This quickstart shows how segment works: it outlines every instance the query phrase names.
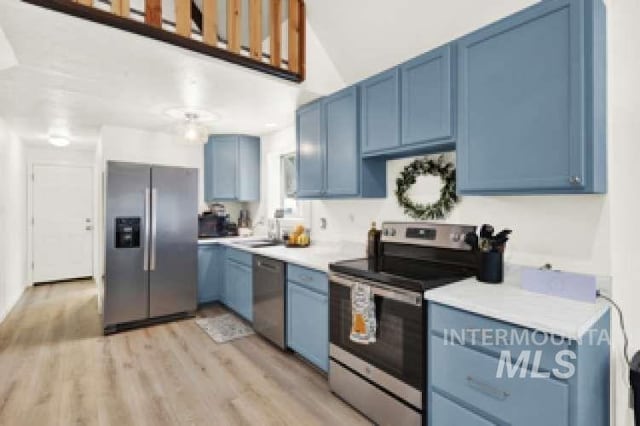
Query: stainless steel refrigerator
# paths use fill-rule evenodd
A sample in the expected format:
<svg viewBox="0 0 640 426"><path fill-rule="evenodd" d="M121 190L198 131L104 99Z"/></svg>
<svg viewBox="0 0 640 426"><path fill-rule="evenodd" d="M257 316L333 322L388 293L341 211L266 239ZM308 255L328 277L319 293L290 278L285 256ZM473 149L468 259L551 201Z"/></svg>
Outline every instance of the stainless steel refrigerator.
<svg viewBox="0 0 640 426"><path fill-rule="evenodd" d="M136 325L140 322L159 319L163 320L177 315L192 314L197 308L197 209L198 173L196 169L116 162L108 162L106 176L106 238L103 313L103 326L106 333Z"/></svg>

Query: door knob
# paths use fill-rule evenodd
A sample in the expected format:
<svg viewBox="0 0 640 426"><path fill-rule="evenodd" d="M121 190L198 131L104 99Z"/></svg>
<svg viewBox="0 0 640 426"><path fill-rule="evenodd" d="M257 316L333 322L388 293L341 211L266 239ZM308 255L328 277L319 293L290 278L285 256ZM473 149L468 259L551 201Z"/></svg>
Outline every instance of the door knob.
<svg viewBox="0 0 640 426"><path fill-rule="evenodd" d="M581 177L577 176L572 176L571 178L570 176L569 182L574 185L578 185L582 183L582 181Z"/></svg>

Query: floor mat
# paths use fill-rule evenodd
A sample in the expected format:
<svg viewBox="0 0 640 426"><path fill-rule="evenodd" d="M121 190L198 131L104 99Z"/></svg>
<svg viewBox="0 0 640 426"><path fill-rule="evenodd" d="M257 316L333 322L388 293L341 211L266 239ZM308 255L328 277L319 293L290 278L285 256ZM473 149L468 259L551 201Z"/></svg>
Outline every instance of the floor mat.
<svg viewBox="0 0 640 426"><path fill-rule="evenodd" d="M254 330L234 314L224 314L219 316L208 318L199 318L195 320L196 324L212 338L216 343L224 343L254 334Z"/></svg>

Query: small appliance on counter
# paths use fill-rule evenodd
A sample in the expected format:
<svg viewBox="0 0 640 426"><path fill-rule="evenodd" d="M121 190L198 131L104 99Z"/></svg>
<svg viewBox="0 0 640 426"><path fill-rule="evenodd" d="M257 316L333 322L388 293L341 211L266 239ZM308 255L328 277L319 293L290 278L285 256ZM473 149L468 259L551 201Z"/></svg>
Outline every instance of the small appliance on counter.
<svg viewBox="0 0 640 426"><path fill-rule="evenodd" d="M494 227L485 223L479 231L479 235L474 232L469 232L464 236L464 240L473 250L477 255L477 271L476 278L481 282L485 283L498 284L503 282L504 278L504 252L506 248L506 244L512 231L508 229L506 229L494 235Z"/></svg>
<svg viewBox="0 0 640 426"><path fill-rule="evenodd" d="M198 217L198 238L217 238L238 236L238 226L234 223L230 221L230 216L223 205L219 204L211 204L209 212L205 212Z"/></svg>
<svg viewBox="0 0 640 426"><path fill-rule="evenodd" d="M330 315L330 356L329 379L331 390L378 424L410 425L421 426L428 410L426 394L427 312L428 306L424 299L424 291L471 277L476 273L476 257L470 245L465 242L465 235L475 232L475 226L428 223L395 223L387 222L382 224L378 256L334 263L330 265L329 309ZM375 305L369 309L374 312L375 326L369 325L371 317L367 315L366 332L372 334L365 344L352 335L355 326L353 296L354 289L356 293L364 290Z"/></svg>

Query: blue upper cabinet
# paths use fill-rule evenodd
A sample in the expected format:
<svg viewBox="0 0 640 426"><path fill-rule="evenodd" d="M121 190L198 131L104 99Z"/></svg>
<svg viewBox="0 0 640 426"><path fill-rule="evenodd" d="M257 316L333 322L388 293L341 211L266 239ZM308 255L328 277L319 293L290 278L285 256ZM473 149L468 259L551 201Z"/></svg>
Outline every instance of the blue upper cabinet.
<svg viewBox="0 0 640 426"><path fill-rule="evenodd" d="M359 165L360 159L358 126L357 87L351 87L324 99L323 103L326 120L326 163L327 167L326 178L326 194L336 196L356 196L359 192Z"/></svg>
<svg viewBox="0 0 640 426"><path fill-rule="evenodd" d="M256 201L260 200L260 176L261 150L259 138L250 136L240 136L238 143L238 163L239 171L237 174L238 199L242 201Z"/></svg>
<svg viewBox="0 0 640 426"><path fill-rule="evenodd" d="M205 198L206 202L219 201L255 201L260 199L260 141L257 137L234 135L216 135L210 137L204 148L205 163L204 168L204 178Z"/></svg>
<svg viewBox="0 0 640 426"><path fill-rule="evenodd" d="M399 147L401 143L400 104L400 71L397 67L370 78L360 83L361 101L362 151L363 155L389 150Z"/></svg>
<svg viewBox="0 0 640 426"><path fill-rule="evenodd" d="M205 147L205 195L206 201L225 200L235 200L237 192L237 136L231 135L229 136L211 136Z"/></svg>
<svg viewBox="0 0 640 426"><path fill-rule="evenodd" d="M351 86L327 97L306 105L297 111L297 136L298 198L311 199L358 197L386 197L386 165L384 161L375 159L370 160L361 158L360 144L359 99L357 86Z"/></svg>
<svg viewBox="0 0 640 426"><path fill-rule="evenodd" d="M325 154L324 131L322 100L304 106L297 111L297 170L298 174L297 185L297 197L302 198L320 198L324 193Z"/></svg>
<svg viewBox="0 0 640 426"><path fill-rule="evenodd" d="M457 149L458 189L461 194L516 194L601 193L606 191L606 94L605 9L600 0L555 0L542 2L462 38L458 44L459 123Z"/></svg>
<svg viewBox="0 0 640 426"><path fill-rule="evenodd" d="M455 80L453 62L452 45L447 45L427 53L401 65L402 109L401 108L402 128L402 144L407 146L420 144L422 149L430 147L434 150L440 150L454 147L454 88L453 84Z"/></svg>

